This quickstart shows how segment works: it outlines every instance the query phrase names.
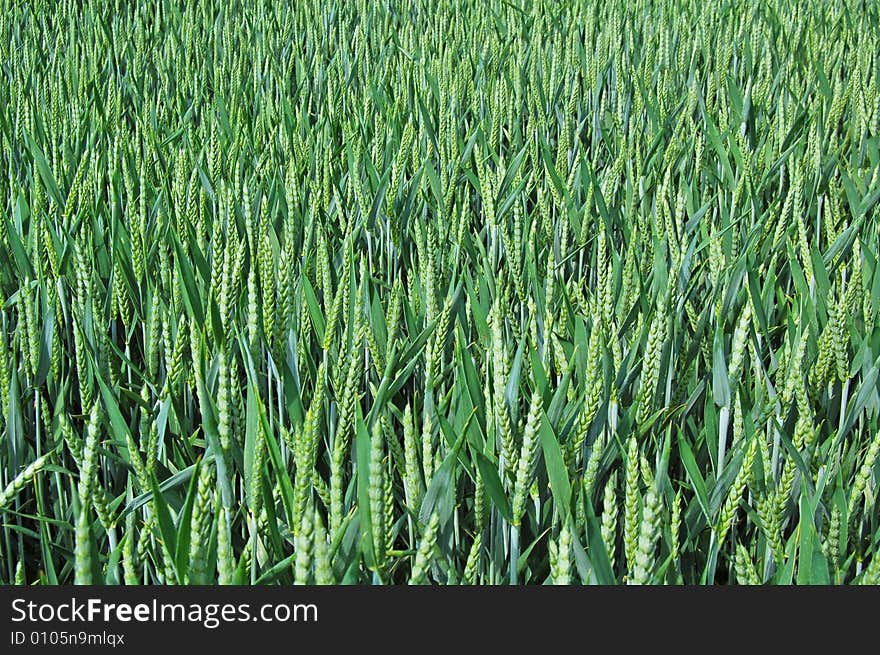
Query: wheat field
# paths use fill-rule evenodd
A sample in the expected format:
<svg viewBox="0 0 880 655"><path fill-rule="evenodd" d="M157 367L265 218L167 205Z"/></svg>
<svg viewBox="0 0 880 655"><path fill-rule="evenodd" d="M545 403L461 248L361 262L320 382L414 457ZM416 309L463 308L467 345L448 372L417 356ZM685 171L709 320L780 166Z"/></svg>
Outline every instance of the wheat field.
<svg viewBox="0 0 880 655"><path fill-rule="evenodd" d="M354 2L103 2L1 0L0 33L0 582L7 584L709 584L879 584L880 568L878 384L880 276L880 6L855 0L712 3L697 0Z"/></svg>

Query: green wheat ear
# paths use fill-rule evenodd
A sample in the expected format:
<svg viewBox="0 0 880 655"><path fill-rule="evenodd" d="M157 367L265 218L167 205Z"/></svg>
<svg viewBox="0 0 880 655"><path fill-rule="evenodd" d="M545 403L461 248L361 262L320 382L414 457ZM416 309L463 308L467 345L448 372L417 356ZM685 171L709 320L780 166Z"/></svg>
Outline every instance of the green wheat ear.
<svg viewBox="0 0 880 655"><path fill-rule="evenodd" d="M654 551L655 543L659 535L659 529L661 518L661 501L659 493L652 484L649 489L644 500L644 506L642 514L633 574L630 583L643 585L650 582L654 563Z"/></svg>
<svg viewBox="0 0 880 655"><path fill-rule="evenodd" d="M0 511L10 505L14 498L26 488L34 479L37 473L44 469L49 462L51 458L52 453L46 453L27 465L28 466L12 479L0 493Z"/></svg>
<svg viewBox="0 0 880 655"><path fill-rule="evenodd" d="M414 585L418 585L423 584L427 581L428 569L430 565L432 552L436 545L437 532L439 525L439 515L435 512L430 517L419 542L414 561L412 565L409 584Z"/></svg>
<svg viewBox="0 0 880 655"><path fill-rule="evenodd" d="M625 482L624 519L624 552L628 571L634 570L639 534L640 509L639 504L640 495L639 486L640 475L639 470L638 446L635 437L631 437L628 442L626 458Z"/></svg>
<svg viewBox="0 0 880 655"><path fill-rule="evenodd" d="M542 407L542 400L539 391L534 391L529 406L529 411L522 437L522 444L516 471L512 509L513 521L514 525L519 525L524 508L527 492L531 484L531 476L535 463L538 450L538 437L537 433Z"/></svg>
<svg viewBox="0 0 880 655"><path fill-rule="evenodd" d="M618 511L617 490L617 475L614 471L606 482L603 495L603 508L601 518L601 533L605 548L608 552L609 561L613 571L614 568L616 543Z"/></svg>
<svg viewBox="0 0 880 655"><path fill-rule="evenodd" d="M737 583L745 585L757 585L761 584L758 576L755 570L750 556L745 547L741 544L736 544L735 568Z"/></svg>
<svg viewBox="0 0 880 655"><path fill-rule="evenodd" d="M74 583L78 585L89 585L93 583L92 566L92 548L88 506L83 503L78 511L75 526L75 574Z"/></svg>

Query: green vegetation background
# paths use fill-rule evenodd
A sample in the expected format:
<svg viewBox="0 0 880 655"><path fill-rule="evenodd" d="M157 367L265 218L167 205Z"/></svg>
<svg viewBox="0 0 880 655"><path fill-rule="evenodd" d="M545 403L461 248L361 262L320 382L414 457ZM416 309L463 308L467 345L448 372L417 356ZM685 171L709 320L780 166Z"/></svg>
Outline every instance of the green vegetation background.
<svg viewBox="0 0 880 655"><path fill-rule="evenodd" d="M348 583L531 584L558 583L879 583L880 519L878 512L878 197L880 193L880 18L876 2L660 2L297 2L3 2L0 11L0 512L0 581L24 584Z"/></svg>

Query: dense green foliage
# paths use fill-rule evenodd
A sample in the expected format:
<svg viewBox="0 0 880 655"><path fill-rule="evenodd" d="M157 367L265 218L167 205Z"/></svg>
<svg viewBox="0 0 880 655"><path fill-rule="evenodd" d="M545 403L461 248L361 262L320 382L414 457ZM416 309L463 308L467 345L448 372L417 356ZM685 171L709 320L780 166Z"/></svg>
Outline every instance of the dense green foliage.
<svg viewBox="0 0 880 655"><path fill-rule="evenodd" d="M0 401L0 581L24 583L805 583L880 583L878 376L880 351L877 201L880 191L880 14L875 2L817 1L444 2L242 2L3 2L0 11Z"/></svg>

